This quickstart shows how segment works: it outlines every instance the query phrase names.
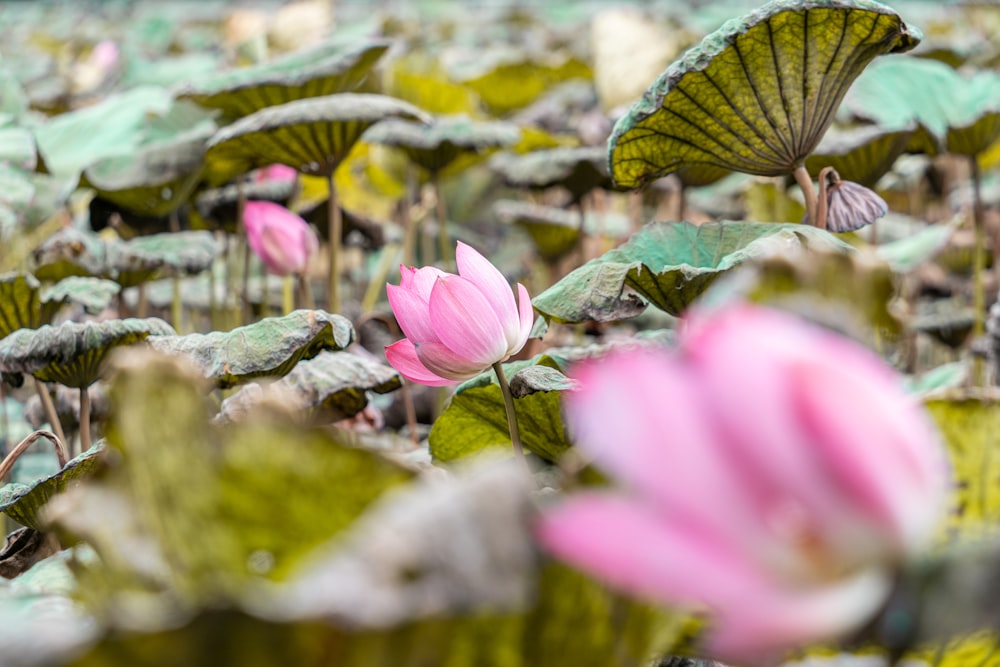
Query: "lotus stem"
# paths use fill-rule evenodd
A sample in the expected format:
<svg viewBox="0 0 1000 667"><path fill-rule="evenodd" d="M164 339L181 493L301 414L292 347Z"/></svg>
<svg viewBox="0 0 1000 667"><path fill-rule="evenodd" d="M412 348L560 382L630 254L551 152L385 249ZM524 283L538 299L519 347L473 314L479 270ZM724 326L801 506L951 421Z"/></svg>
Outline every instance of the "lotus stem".
<svg viewBox="0 0 1000 667"><path fill-rule="evenodd" d="M91 446L91 435L90 430L91 414L91 405L88 388L84 387L79 390L80 394L80 412L79 427L80 453L88 450Z"/></svg>
<svg viewBox="0 0 1000 667"><path fill-rule="evenodd" d="M448 230L448 224L446 206L440 183L440 177L437 171L432 174L432 180L436 201L436 215L438 222L438 245L439 254L442 267L445 271L450 271L453 263L450 238Z"/></svg>
<svg viewBox="0 0 1000 667"><path fill-rule="evenodd" d="M403 379L401 388L407 424L411 442L415 448L419 447L419 439L417 429L416 411L411 384L409 380Z"/></svg>
<svg viewBox="0 0 1000 667"><path fill-rule="evenodd" d="M328 223L330 254L329 281L328 308L330 313L339 313L341 308L340 297L340 285L342 222L341 212L336 199L334 176L333 171L327 174L328 194Z"/></svg>
<svg viewBox="0 0 1000 667"><path fill-rule="evenodd" d="M300 305L304 308L311 310L315 310L315 302L307 273L301 273L297 277L301 295L301 301Z"/></svg>
<svg viewBox="0 0 1000 667"><path fill-rule="evenodd" d="M818 200L813 182L804 164L800 164L794 171L795 178L804 195L808 220L811 225L819 227L817 223L817 210ZM825 223L824 226L819 228L825 228Z"/></svg>
<svg viewBox="0 0 1000 667"><path fill-rule="evenodd" d="M506 412L509 432L515 457L525 469L529 469L524 454L519 432L513 399L508 381L504 372L501 362L497 362L492 365L498 381L504 401Z"/></svg>
<svg viewBox="0 0 1000 667"><path fill-rule="evenodd" d="M178 334L183 334L183 306L181 290L181 279L176 274L173 278L172 289L172 293L171 316L173 325Z"/></svg>
<svg viewBox="0 0 1000 667"><path fill-rule="evenodd" d="M283 277L282 282L282 303L283 315L287 315L294 311L295 307L295 301L294 297L295 289L295 277L290 274Z"/></svg>
<svg viewBox="0 0 1000 667"><path fill-rule="evenodd" d="M972 334L973 341L982 336L985 330L985 315L986 311L984 278L985 268L985 229L981 193L981 177L977 158L974 154L970 159L970 167L973 192L973 220L975 235L974 257L973 264L973 298L974 318ZM983 360L977 357L973 365L972 383L980 387L984 382L985 370Z"/></svg>
<svg viewBox="0 0 1000 667"><path fill-rule="evenodd" d="M415 266L415 261L414 255L416 230L412 218L410 209L413 198L412 194L414 178L412 167L408 170L406 187L400 207L400 219L404 232L402 264L406 266Z"/></svg>
<svg viewBox="0 0 1000 667"><path fill-rule="evenodd" d="M141 282L137 287L137 298L136 317L141 318L146 318L148 314L148 297L145 282Z"/></svg>
<svg viewBox="0 0 1000 667"><path fill-rule="evenodd" d="M241 324L249 324L251 319L249 296L249 282L250 250L246 235L246 230L244 220L246 203L246 195L242 177L237 180L237 235L243 245L243 268L241 280Z"/></svg>
<svg viewBox="0 0 1000 667"><path fill-rule="evenodd" d="M37 440L41 437L47 438L53 443L56 453L60 469L62 469L68 462L68 455L62 440L49 431L37 430L30 434L14 447L11 451L0 463L0 483L4 479L20 456Z"/></svg>
<svg viewBox="0 0 1000 667"><path fill-rule="evenodd" d="M44 411L53 431L63 444L66 440L61 424L53 402L45 384L36 378L33 378L38 395L43 407Z"/></svg>
<svg viewBox="0 0 1000 667"><path fill-rule="evenodd" d="M682 181L678 178L677 201L677 215L676 220L680 222L685 220L686 200L686 187Z"/></svg>
<svg viewBox="0 0 1000 667"><path fill-rule="evenodd" d="M575 250L577 257L578 266L582 266L586 262L585 239L585 234L586 212L583 197L576 201L576 207L579 215L578 228L578 233Z"/></svg>
<svg viewBox="0 0 1000 667"><path fill-rule="evenodd" d="M840 179L838 172L832 167L829 166L822 169L819 174L819 187L818 202L816 203L815 218L810 217L811 224L821 229L826 229L827 225L828 209L829 205L828 194L829 181L832 180L835 185Z"/></svg>
<svg viewBox="0 0 1000 667"><path fill-rule="evenodd" d="M374 310L377 300L382 293L390 271L399 251L399 246L394 244L387 244L383 249L380 259L370 279L362 300L361 309L362 314L368 313Z"/></svg>

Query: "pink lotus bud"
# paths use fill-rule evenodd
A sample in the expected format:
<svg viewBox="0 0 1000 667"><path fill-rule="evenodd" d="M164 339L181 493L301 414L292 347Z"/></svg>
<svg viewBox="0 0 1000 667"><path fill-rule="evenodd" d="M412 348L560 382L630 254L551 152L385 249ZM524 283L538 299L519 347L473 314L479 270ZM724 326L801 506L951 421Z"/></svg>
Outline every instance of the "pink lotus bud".
<svg viewBox="0 0 1000 667"><path fill-rule="evenodd" d="M302 218L278 204L266 201L251 201L246 204L244 212L244 223L246 228L248 243L253 251L263 262L269 273L278 275L299 274L304 273L310 259L318 248L318 240L315 233Z"/></svg>
<svg viewBox="0 0 1000 667"><path fill-rule="evenodd" d="M258 183L271 182L282 182L293 181L297 178L298 174L297 170L286 165L280 164L273 164L256 171L254 175L253 180Z"/></svg>
<svg viewBox="0 0 1000 667"><path fill-rule="evenodd" d="M120 53L118 47L113 41L107 40L102 40L94 46L89 56L89 60L93 65L102 70L106 71L110 70L116 66L120 57Z"/></svg>
<svg viewBox="0 0 1000 667"><path fill-rule="evenodd" d="M931 423L883 360L855 343L781 313L754 306L738 305L694 318L680 334L677 351L630 351L582 364L574 374L583 388L566 396L567 419L578 439L577 447L620 482L623 491L595 491L574 495L545 514L538 527L539 540L554 554L637 595L708 612L707 651L726 662L777 664L784 649L834 639L861 627L886 602L898 564L925 548L946 506L950 484L946 454Z"/></svg>
<svg viewBox="0 0 1000 667"><path fill-rule="evenodd" d="M443 386L471 378L520 351L526 342L533 323L533 311L526 287L517 283L517 300L504 275L484 257L468 245L458 242L456 253L458 276L432 267L413 268L401 267L401 285L387 285L387 295L394 314L406 338L386 347L386 355L390 364L410 381L432 386Z"/></svg>

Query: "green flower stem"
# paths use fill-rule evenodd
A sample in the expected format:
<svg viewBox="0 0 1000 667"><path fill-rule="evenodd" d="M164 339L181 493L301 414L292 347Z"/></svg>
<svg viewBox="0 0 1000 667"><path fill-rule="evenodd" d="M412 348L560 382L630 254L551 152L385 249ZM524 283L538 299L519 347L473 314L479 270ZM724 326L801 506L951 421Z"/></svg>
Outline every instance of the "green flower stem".
<svg viewBox="0 0 1000 667"><path fill-rule="evenodd" d="M53 402L44 383L36 378L33 378L37 392L47 418L51 426L53 431L58 438L60 442L65 443L66 439Z"/></svg>
<svg viewBox="0 0 1000 667"><path fill-rule="evenodd" d="M518 427L513 399L509 384L500 362L496 362L492 366L498 380L504 400L506 410L508 426L515 457L523 465L527 468L527 463L524 455Z"/></svg>
<svg viewBox="0 0 1000 667"><path fill-rule="evenodd" d="M985 316L986 312L984 274L986 269L985 246L986 241L981 194L981 177L977 157L974 155L969 157L973 192L973 218L975 237L973 268L973 300L974 318L972 334L972 340L979 338L985 332ZM975 386L982 386L985 382L985 364L981 358L976 357L973 365L972 382Z"/></svg>
<svg viewBox="0 0 1000 667"><path fill-rule="evenodd" d="M340 313L340 287L341 253L342 221L341 212L336 199L334 176L332 170L327 176L329 198L328 203L328 221L330 256L329 279L328 311L335 314Z"/></svg>
<svg viewBox="0 0 1000 667"><path fill-rule="evenodd" d="M289 274L282 278L282 301L283 315L287 315L294 311L295 307L294 299L295 285L295 279L293 275Z"/></svg>
<svg viewBox="0 0 1000 667"><path fill-rule="evenodd" d="M250 324L252 317L249 296L250 247L248 242L244 220L246 203L247 203L243 180L240 177L237 181L237 236L241 240L243 248L243 264L241 290L241 319L240 324Z"/></svg>
<svg viewBox="0 0 1000 667"><path fill-rule="evenodd" d="M315 310L315 301L313 296L311 284L308 276L305 272L297 276L297 279L301 295L301 300L300 307L310 310Z"/></svg>
<svg viewBox="0 0 1000 667"><path fill-rule="evenodd" d="M445 271L450 271L453 264L450 239L448 231L446 206L441 187L439 173L433 172L432 179L436 201L436 216L438 220L438 236L439 254L442 267Z"/></svg>
<svg viewBox="0 0 1000 667"><path fill-rule="evenodd" d="M89 450L91 446L90 424L91 420L91 407L88 389L85 387L80 389L80 422L79 427L80 433L79 437L80 441L80 453Z"/></svg>
<svg viewBox="0 0 1000 667"><path fill-rule="evenodd" d="M817 227L817 210L818 200L813 182L804 164L800 164L796 169L794 173L795 178L803 193L805 200L808 219L810 224Z"/></svg>
<svg viewBox="0 0 1000 667"><path fill-rule="evenodd" d="M52 433L44 430L37 430L27 436L17 445L10 452L0 463L0 483L4 479L9 472L20 455L30 448L38 438L44 437L50 440L54 445L60 469L64 467L68 461L68 455L62 440Z"/></svg>

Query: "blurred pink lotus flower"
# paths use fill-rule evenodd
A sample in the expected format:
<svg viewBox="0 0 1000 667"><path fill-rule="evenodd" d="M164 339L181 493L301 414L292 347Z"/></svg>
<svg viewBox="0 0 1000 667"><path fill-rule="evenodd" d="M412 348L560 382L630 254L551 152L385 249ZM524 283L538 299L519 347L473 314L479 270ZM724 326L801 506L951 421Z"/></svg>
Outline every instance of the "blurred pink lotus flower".
<svg viewBox="0 0 1000 667"><path fill-rule="evenodd" d="M583 492L551 508L539 522L538 539L553 554L639 596L708 611L710 620L705 649L717 658L741 664L768 664L788 648L837 638L864 625L887 599L898 564L925 548L948 500L949 474L945 451L929 421L883 360L859 345L784 314L754 306L740 305L693 318L681 333L676 352L634 350L585 363L573 373L583 387L565 398L569 424L578 438L577 447L621 483L623 491Z"/></svg>
<svg viewBox="0 0 1000 667"><path fill-rule="evenodd" d="M270 182L294 181L298 176L298 171L291 167L281 164L272 164L256 171L252 179L257 183Z"/></svg>
<svg viewBox="0 0 1000 667"><path fill-rule="evenodd" d="M387 285L387 295L394 314L406 338L386 347L386 355L390 364L410 381L432 386L443 386L472 378L521 350L526 342L533 323L533 311L526 287L516 284L517 299L503 274L472 247L458 241L456 253L457 276L430 266L420 268L402 267L400 286Z"/></svg>
<svg viewBox="0 0 1000 667"><path fill-rule="evenodd" d="M302 274L306 270L309 260L318 248L318 240L315 233L303 219L279 204L266 201L248 201L244 210L244 223L246 228L248 243L253 251L263 262L269 273L277 275Z"/></svg>

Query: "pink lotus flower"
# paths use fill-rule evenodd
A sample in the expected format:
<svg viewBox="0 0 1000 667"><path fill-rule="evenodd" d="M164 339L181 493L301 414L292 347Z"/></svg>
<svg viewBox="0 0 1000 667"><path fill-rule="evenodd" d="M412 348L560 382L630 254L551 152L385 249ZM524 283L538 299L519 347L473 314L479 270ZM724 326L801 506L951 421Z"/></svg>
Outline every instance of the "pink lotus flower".
<svg viewBox="0 0 1000 667"><path fill-rule="evenodd" d="M567 419L578 438L577 447L620 482L624 490L577 494L544 514L537 531L540 540L552 553L636 595L708 611L710 622L705 649L720 659L743 664L775 660L786 648L838 638L862 626L887 598L897 565L926 546L947 502L949 473L944 451L928 419L901 387L892 369L865 348L787 315L741 304L695 318L680 335L678 351L630 351L580 365L575 374L583 389L566 396Z"/></svg>
<svg viewBox="0 0 1000 667"><path fill-rule="evenodd" d="M278 182L293 181L297 179L298 175L298 171L291 167L281 164L272 164L256 171L253 180L258 183L271 182Z"/></svg>
<svg viewBox="0 0 1000 667"><path fill-rule="evenodd" d="M527 291L523 285L517 284L517 301L506 278L484 257L468 245L458 242L456 253L458 276L429 266L420 268L402 267L400 286L387 285L387 295L394 314L406 338L386 347L386 355L390 364L410 381L433 386L443 386L474 377L521 350L526 342L533 323L533 311Z"/></svg>
<svg viewBox="0 0 1000 667"><path fill-rule="evenodd" d="M245 207L244 218L248 242L252 250L263 262L269 273L278 275L301 274L305 272L309 261L318 248L318 240L315 233L303 219L279 204L266 201L248 201Z"/></svg>

